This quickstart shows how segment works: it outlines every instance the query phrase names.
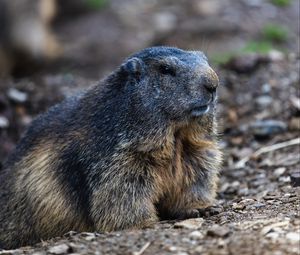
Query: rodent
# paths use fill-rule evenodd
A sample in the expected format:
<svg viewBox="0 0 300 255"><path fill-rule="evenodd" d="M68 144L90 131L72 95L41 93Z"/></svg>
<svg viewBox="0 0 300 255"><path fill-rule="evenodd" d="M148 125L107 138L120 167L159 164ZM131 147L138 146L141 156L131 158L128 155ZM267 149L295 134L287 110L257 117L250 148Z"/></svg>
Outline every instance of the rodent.
<svg viewBox="0 0 300 255"><path fill-rule="evenodd" d="M216 113L216 89L219 83L217 75L208 64L205 55L199 51L186 51L171 47L154 47L144 49L128 58L113 72L97 84L80 94L70 98L51 108L33 122L6 163L5 169L0 176L0 248L12 248L30 244L64 234L69 231L110 231L143 228L151 225L161 219L182 219L197 216L197 209L209 206L214 200L222 154L218 144Z"/></svg>

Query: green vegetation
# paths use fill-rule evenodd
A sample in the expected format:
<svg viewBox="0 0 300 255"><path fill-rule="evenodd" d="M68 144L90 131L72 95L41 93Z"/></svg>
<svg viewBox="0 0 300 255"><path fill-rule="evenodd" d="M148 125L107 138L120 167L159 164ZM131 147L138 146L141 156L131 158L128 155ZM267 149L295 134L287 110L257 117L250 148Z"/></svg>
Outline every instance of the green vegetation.
<svg viewBox="0 0 300 255"><path fill-rule="evenodd" d="M265 39L265 40L273 42L282 42L287 41L289 32L287 28L277 24L268 24L264 26L262 30L263 36Z"/></svg>
<svg viewBox="0 0 300 255"><path fill-rule="evenodd" d="M277 24L266 24L261 30L261 38L257 40L253 41L248 41L244 47L236 50L236 51L220 53L211 56L212 62L217 65L221 65L227 63L232 57L240 55L250 53L258 53L265 54L269 52L274 49L281 51L286 51L280 45L288 40L289 32L287 28Z"/></svg>
<svg viewBox="0 0 300 255"><path fill-rule="evenodd" d="M267 41L251 41L247 43L244 48L241 49L241 52L244 53L252 53L250 52L263 53L261 54L267 53L273 49L275 49L274 48L271 42Z"/></svg>
<svg viewBox="0 0 300 255"><path fill-rule="evenodd" d="M86 0L86 3L89 8L94 10L98 10L102 8L107 4L108 0Z"/></svg>
<svg viewBox="0 0 300 255"><path fill-rule="evenodd" d="M291 4L291 0L271 0L271 3L279 7L285 7L290 5Z"/></svg>
<svg viewBox="0 0 300 255"><path fill-rule="evenodd" d="M221 52L214 54L210 57L211 60L214 65L222 65L227 63L231 60L230 59L239 54L238 51L236 52Z"/></svg>

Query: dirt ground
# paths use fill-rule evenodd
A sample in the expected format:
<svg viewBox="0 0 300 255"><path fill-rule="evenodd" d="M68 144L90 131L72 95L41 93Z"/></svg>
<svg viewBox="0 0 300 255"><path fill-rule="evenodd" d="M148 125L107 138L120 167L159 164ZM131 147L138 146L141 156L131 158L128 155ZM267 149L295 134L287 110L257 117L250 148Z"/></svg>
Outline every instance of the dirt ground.
<svg viewBox="0 0 300 255"><path fill-rule="evenodd" d="M26 72L19 72L15 76L0 80L0 172L2 164L15 145L24 130L35 116L74 92L87 87L117 66L130 53L144 47L163 44L174 45L188 49L204 49L211 59L223 52L228 52L245 45L250 38L260 38L260 26L268 22L275 21L290 28L289 39L279 46L284 48L283 52L274 50L265 54L243 54L222 65L215 62L214 65L220 78L218 116L220 124L220 137L224 155L224 164L220 177L218 197L214 206L201 211L201 218L177 222L160 222L152 228L143 230L108 233L79 233L71 232L51 240L44 240L32 247L25 247L10 251L0 250L0 254L130 254L134 255L167 254L187 255L192 254L240 254L271 255L300 254L300 103L299 76L300 66L299 43L299 1L292 1L291 5L283 8L274 6L268 1L223 1L191 1L189 6L182 1L172 4L168 1L122 1L114 0L106 7L98 11L77 14L76 18L62 15L55 21L54 28L65 49L63 55L56 61L42 64Z"/></svg>

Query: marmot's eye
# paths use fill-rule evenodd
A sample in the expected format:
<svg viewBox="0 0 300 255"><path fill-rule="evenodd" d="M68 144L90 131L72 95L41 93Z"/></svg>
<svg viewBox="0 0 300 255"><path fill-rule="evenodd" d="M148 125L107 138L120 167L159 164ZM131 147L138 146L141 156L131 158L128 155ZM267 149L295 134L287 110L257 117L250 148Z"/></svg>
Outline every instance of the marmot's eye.
<svg viewBox="0 0 300 255"><path fill-rule="evenodd" d="M159 71L161 74L175 76L176 74L175 70L171 66L163 64L164 65L160 65L159 67Z"/></svg>

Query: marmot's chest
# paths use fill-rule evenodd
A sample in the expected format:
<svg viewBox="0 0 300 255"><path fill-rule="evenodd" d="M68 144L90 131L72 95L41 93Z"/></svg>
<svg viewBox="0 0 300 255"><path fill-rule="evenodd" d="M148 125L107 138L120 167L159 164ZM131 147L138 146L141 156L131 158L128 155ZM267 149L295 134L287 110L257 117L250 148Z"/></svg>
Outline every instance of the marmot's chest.
<svg viewBox="0 0 300 255"><path fill-rule="evenodd" d="M202 155L201 157L202 151L200 147L198 150L193 149L187 142L180 139L177 139L173 142L172 147L167 148L163 148L160 153L157 153L156 164L158 168L153 171L156 173L156 180L158 188L163 194L170 193L179 193L184 190L188 187L195 182L196 175L197 171L199 171L201 167Z"/></svg>

